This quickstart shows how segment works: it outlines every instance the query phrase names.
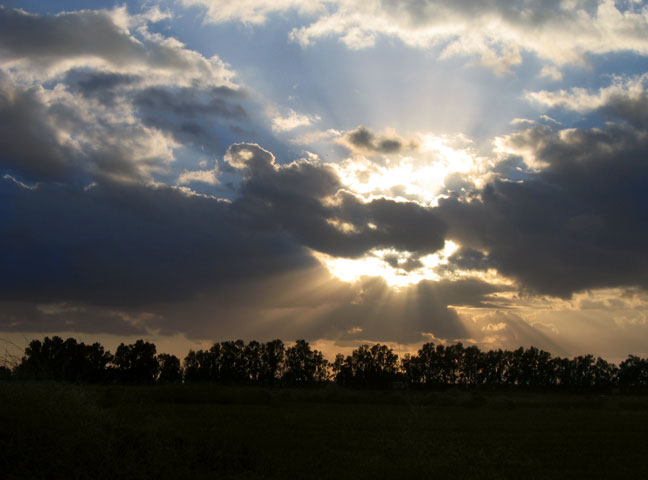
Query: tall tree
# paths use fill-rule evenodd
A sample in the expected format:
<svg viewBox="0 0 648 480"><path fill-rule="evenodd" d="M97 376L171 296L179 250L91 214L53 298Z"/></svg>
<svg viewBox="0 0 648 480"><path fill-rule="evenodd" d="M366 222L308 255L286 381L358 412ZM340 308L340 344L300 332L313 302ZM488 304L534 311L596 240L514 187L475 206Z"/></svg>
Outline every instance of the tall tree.
<svg viewBox="0 0 648 480"><path fill-rule="evenodd" d="M623 388L629 390L642 390L648 388L648 359L643 359L637 356L631 355L619 365L619 385Z"/></svg>
<svg viewBox="0 0 648 480"><path fill-rule="evenodd" d="M156 348L154 344L140 339L135 344L127 345L121 343L116 350L113 361L117 380L126 383L153 383L157 377L159 370L159 364L156 355Z"/></svg>
<svg viewBox="0 0 648 480"><path fill-rule="evenodd" d="M106 379L106 367L112 358L109 352L104 351L104 347L97 343L91 345L87 345L72 338L65 340L57 336L51 338L45 337L43 341L33 340L25 350L25 354L15 371L18 378L47 379L59 381L82 382L99 382Z"/></svg>
<svg viewBox="0 0 648 480"><path fill-rule="evenodd" d="M376 344L372 346L363 345L354 350L351 355L342 361L341 357L336 357L335 370L337 370L336 379L343 383L352 384L358 386L384 387L396 379L398 371L398 357L387 345Z"/></svg>
<svg viewBox="0 0 648 480"><path fill-rule="evenodd" d="M159 371L158 382L163 383L182 383L182 372L180 360L174 355L163 353L157 356L159 367Z"/></svg>
<svg viewBox="0 0 648 480"><path fill-rule="evenodd" d="M262 381L268 383L273 383L281 377L285 356L285 345L280 339L273 340L263 344L261 350L261 370L259 378Z"/></svg>
<svg viewBox="0 0 648 480"><path fill-rule="evenodd" d="M300 384L307 384L324 381L328 378L328 363L321 352L317 350L312 350L309 344L305 340L301 339L296 341L295 345L286 349L284 379L291 383Z"/></svg>
<svg viewBox="0 0 648 480"><path fill-rule="evenodd" d="M257 341L251 341L244 347L244 359L246 375L248 380L255 382L259 380L261 376L263 367L262 350L262 345Z"/></svg>

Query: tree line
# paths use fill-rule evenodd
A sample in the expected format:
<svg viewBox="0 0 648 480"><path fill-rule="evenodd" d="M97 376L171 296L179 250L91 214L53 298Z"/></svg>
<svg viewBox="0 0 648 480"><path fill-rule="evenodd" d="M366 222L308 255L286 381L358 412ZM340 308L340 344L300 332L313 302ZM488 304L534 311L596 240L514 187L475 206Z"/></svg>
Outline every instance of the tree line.
<svg viewBox="0 0 648 480"><path fill-rule="evenodd" d="M44 380L86 383L118 383L133 384L210 382L223 384L308 385L330 382L353 387L384 388L441 388L451 386L498 388L502 387L577 391L648 391L648 359L631 355L617 366L603 359L588 355L570 358L554 357L548 352L533 347L514 350L492 350L483 352L475 346L466 347L460 343L449 345L426 343L414 355L406 354L401 358L386 345L361 345L349 355L338 354L333 362L327 361L321 352L312 348L304 339L288 347L279 339L266 342L236 340L215 343L207 350L190 351L182 361L176 356L164 353L158 354L155 344L139 339L133 344L120 344L113 355L98 343L87 345L72 338L65 340L55 335L41 340L32 340L26 348L23 357L12 366L0 366L0 380Z"/></svg>

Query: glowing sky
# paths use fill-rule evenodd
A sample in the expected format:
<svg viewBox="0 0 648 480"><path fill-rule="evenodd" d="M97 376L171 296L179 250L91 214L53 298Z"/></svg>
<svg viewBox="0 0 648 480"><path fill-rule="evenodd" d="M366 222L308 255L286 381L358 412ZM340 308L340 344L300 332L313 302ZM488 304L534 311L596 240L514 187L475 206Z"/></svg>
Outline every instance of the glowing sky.
<svg viewBox="0 0 648 480"><path fill-rule="evenodd" d="M379 341L409 352L425 341L474 343L485 349L534 345L560 355L591 353L616 360L630 354L648 356L648 2L596 0L515 1L407 0L330 0L0 1L0 338L31 338L53 333L106 341L151 338L169 352L183 355L189 347L227 339L306 339L332 352Z"/></svg>

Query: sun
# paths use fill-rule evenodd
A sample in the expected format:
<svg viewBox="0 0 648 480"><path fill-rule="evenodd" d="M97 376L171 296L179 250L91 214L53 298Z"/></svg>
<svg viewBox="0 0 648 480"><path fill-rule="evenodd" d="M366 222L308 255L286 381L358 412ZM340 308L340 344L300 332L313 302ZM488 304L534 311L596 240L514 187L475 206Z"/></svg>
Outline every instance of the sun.
<svg viewBox="0 0 648 480"><path fill-rule="evenodd" d="M461 136L450 137L427 134L419 134L416 139L417 149L404 154L387 154L379 158L355 155L334 166L346 189L367 200L380 196L391 198L398 201L415 201L421 204L432 206L438 201L445 186L446 179L452 174L461 174L477 185L487 169L489 163L472 150L468 140Z"/></svg>
<svg viewBox="0 0 648 480"><path fill-rule="evenodd" d="M435 253L418 257L409 252L392 249L375 249L370 251L362 257L353 259L335 257L315 251L312 252L314 257L327 268L331 275L340 280L349 283L354 283L365 277L380 277L390 286L394 288L400 288L419 283L423 280L439 280L443 277L440 271L448 262L448 258L459 248L458 244L452 241L446 240L443 248Z"/></svg>

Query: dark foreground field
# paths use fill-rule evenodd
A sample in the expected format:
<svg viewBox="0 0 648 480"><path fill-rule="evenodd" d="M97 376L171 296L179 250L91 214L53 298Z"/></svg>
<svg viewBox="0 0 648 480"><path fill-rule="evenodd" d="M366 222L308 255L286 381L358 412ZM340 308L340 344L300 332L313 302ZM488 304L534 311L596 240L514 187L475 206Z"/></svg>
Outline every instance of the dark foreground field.
<svg viewBox="0 0 648 480"><path fill-rule="evenodd" d="M53 478L293 478L524 478L648 478L648 397L547 394L444 392L367 392L335 388L307 389L232 388L205 385L161 386L82 386L47 384L0 384L0 477L10 479Z"/></svg>

